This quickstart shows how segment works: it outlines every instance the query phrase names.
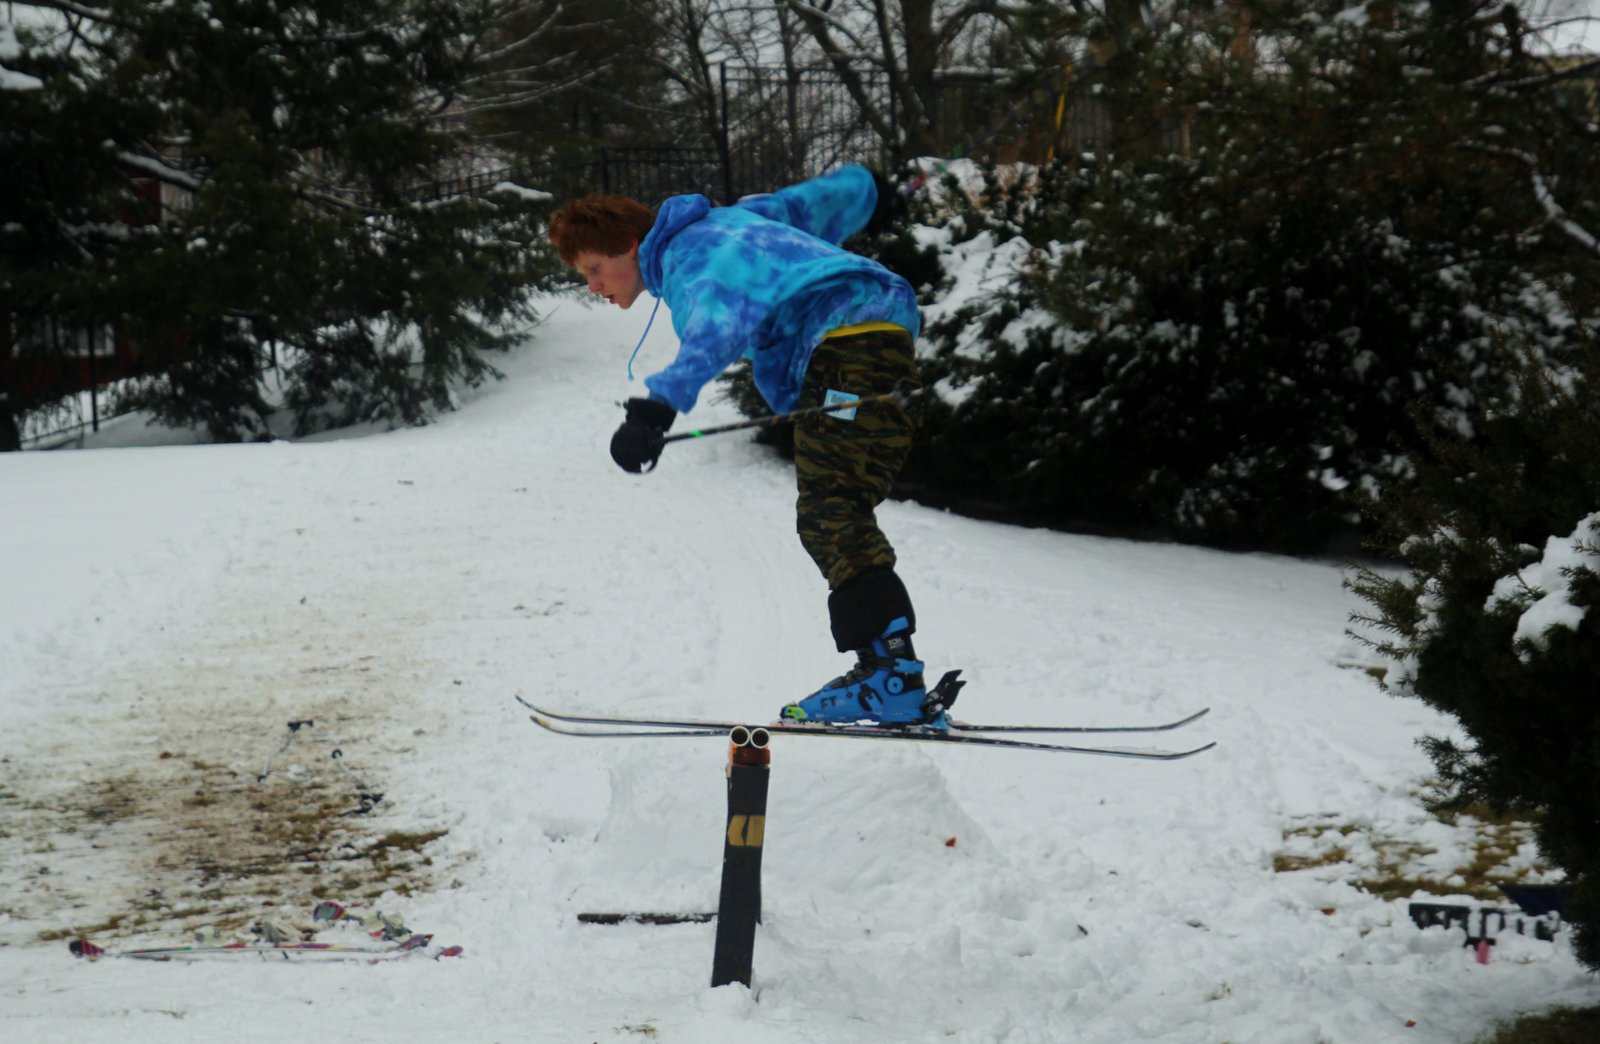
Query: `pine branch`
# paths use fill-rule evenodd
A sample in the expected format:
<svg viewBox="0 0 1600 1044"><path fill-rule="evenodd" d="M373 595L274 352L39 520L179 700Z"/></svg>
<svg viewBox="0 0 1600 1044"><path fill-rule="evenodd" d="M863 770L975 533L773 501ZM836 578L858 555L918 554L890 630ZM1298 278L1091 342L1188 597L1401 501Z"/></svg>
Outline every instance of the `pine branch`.
<svg viewBox="0 0 1600 1044"><path fill-rule="evenodd" d="M603 77L603 70L598 70L557 85L498 95L489 100L463 104L433 114L428 118L437 122L490 112L503 111L519 108L554 97Z"/></svg>
<svg viewBox="0 0 1600 1044"><path fill-rule="evenodd" d="M1468 141L1457 146L1463 149L1508 160L1526 169L1533 187L1535 199L1546 216L1546 221L1588 252L1600 255L1600 240L1572 218L1556 198L1546 179L1536 156L1525 151L1479 142Z"/></svg>
<svg viewBox="0 0 1600 1044"><path fill-rule="evenodd" d="M144 156L124 150L119 150L114 154L117 161L159 181L194 192L198 191L205 185L205 179L166 164L154 157Z"/></svg>
<svg viewBox="0 0 1600 1044"><path fill-rule="evenodd" d="M1590 76L1600 69L1600 56L1566 68L1557 69L1546 62L1543 73L1514 80L1501 80L1502 72L1490 73L1468 82L1468 86L1490 85L1499 90L1517 93L1538 89L1566 81Z"/></svg>
<svg viewBox="0 0 1600 1044"><path fill-rule="evenodd" d="M471 87L499 82L514 83L521 77L530 77L542 73L550 73L562 67L571 65L572 55L565 54L552 57L540 63L512 68L490 70L478 75L463 78L462 87ZM608 72L614 69L610 64L594 67L575 77L574 82L581 82L593 77L594 72L602 70Z"/></svg>

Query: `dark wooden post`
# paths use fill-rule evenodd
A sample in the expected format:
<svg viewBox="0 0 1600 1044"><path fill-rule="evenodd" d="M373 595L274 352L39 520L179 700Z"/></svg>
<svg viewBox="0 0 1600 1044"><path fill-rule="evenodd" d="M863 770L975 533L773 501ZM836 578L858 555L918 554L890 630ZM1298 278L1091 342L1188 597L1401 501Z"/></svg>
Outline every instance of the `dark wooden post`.
<svg viewBox="0 0 1600 1044"><path fill-rule="evenodd" d="M763 728L739 726L731 731L727 772L728 811L711 985L715 987L737 982L748 987L751 982L755 930L761 916L761 863L764 839L770 758L769 733Z"/></svg>

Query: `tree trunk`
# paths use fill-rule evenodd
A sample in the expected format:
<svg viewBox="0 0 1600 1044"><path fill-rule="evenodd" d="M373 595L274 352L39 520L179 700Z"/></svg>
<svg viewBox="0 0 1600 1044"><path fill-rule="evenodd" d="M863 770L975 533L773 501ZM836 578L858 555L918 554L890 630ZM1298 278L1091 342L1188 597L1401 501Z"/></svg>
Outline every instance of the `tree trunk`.
<svg viewBox="0 0 1600 1044"><path fill-rule="evenodd" d="M936 154L940 151L936 123L938 108L938 90L935 75L939 60L939 33L935 24L935 0L900 0L903 23L904 70L896 85L896 99L899 106L903 139L902 155L913 157Z"/></svg>

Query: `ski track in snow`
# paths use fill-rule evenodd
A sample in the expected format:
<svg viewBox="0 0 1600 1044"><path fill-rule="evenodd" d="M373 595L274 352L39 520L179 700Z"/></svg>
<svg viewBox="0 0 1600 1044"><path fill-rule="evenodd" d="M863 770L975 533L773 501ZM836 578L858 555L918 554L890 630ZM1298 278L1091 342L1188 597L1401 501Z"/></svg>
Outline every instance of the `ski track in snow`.
<svg viewBox="0 0 1600 1044"><path fill-rule="evenodd" d="M824 584L794 536L792 470L738 435L669 446L655 474L626 476L605 455L628 386L619 374L641 319L563 299L527 345L502 362L510 380L465 394L463 408L428 428L255 446L112 449L0 457L12 575L0 628L0 1024L7 1039L140 1041L321 1039L718 1042L1462 1042L1522 1010L1600 1000L1565 945L1504 936L1489 966L1474 965L1456 933L1416 931L1404 908L1353 889L1348 866L1275 874L1271 861L1297 823L1354 823L1403 835L1428 825L1414 793L1429 769L1414 738L1449 726L1419 704L1379 694L1342 631L1352 603L1335 564L1019 530L893 502L880 510L919 610L918 650L934 675L959 665L970 681L956 712L974 721L1117 723L1163 719L1211 705L1211 716L1158 742L1220 741L1216 751L1168 766L1044 754L775 739L754 992L708 988L713 925L585 927L576 913L715 910L724 810L723 743L712 740L570 740L532 727L512 694L569 709L761 719L848 666L828 638ZM75 963L60 937L140 910L94 938L120 947L181 942L197 923L241 924L263 910L306 920L317 897L390 910L465 956L374 965ZM385 796L371 814L343 816L356 778ZM433 839L411 851L355 858L394 835ZM642 368L669 358L671 331L658 322ZM708 389L694 422L733 417ZM287 720L318 721L285 747Z"/></svg>

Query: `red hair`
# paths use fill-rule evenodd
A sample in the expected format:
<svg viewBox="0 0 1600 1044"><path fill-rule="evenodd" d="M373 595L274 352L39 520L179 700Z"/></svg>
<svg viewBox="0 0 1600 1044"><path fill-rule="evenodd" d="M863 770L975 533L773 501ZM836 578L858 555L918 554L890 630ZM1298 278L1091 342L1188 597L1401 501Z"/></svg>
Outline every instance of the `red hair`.
<svg viewBox="0 0 1600 1044"><path fill-rule="evenodd" d="M580 253L591 252L610 257L626 253L632 245L643 240L654 224L655 212L632 198L617 195L591 194L565 204L553 214L549 222L548 237L565 263L572 265Z"/></svg>

